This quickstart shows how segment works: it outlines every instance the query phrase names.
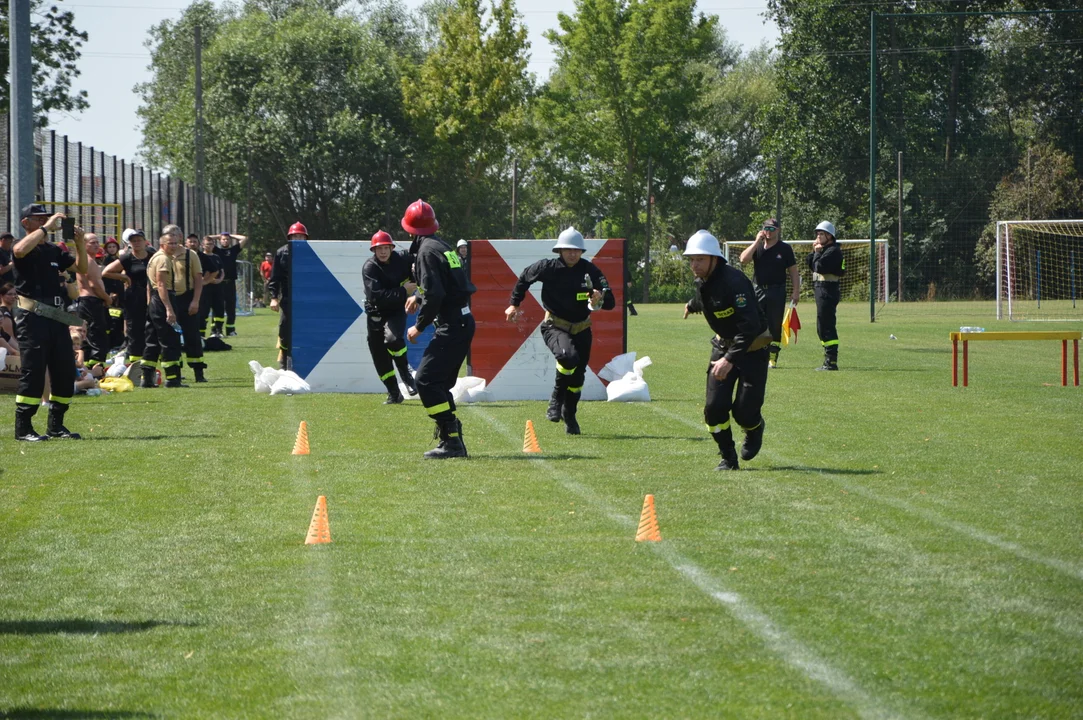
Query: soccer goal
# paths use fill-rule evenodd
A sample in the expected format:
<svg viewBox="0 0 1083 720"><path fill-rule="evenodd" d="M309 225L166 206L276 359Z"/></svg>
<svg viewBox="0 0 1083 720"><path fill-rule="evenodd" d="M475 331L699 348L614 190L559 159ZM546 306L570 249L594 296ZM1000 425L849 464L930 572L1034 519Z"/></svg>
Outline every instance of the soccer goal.
<svg viewBox="0 0 1083 720"><path fill-rule="evenodd" d="M868 301L870 290L869 263L870 243L869 239L840 239L835 241L842 250L846 270L840 283L840 294L843 301ZM876 261L875 295L877 302L882 305L889 301L889 248L887 239L877 239L875 245ZM812 279L807 263L807 257L812 251L813 240L785 240L793 249L796 261L801 274L802 296L812 297ZM742 265L739 260L740 253L751 244L746 241L726 241L723 248L727 261L733 266L743 270L748 276L752 277L753 263Z"/></svg>
<svg viewBox="0 0 1083 720"><path fill-rule="evenodd" d="M75 218L75 223L85 231L97 234L103 247L108 237L113 237L120 241L122 229L122 208L120 204L100 203L82 203L66 201L36 201L52 212L63 212L68 217Z"/></svg>
<svg viewBox="0 0 1083 720"><path fill-rule="evenodd" d="M1080 264L1083 259L1083 220L1042 220L1038 221L998 221L996 230L997 318L1015 321L1060 321L1083 320L1083 303L1079 302Z"/></svg>

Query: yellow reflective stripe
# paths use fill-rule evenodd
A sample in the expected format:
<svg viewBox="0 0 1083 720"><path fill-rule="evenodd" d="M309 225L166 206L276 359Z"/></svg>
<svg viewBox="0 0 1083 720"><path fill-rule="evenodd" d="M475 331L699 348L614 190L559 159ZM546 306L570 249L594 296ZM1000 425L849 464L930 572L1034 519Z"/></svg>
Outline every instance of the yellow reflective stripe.
<svg viewBox="0 0 1083 720"><path fill-rule="evenodd" d="M119 308L109 308L109 315L112 317L122 317L122 310Z"/></svg>
<svg viewBox="0 0 1083 720"><path fill-rule="evenodd" d="M761 423L757 423L755 426L749 427L741 426L746 432L750 432L755 430L761 426L762 422L762 420L761 419Z"/></svg>
<svg viewBox="0 0 1083 720"><path fill-rule="evenodd" d="M41 403L41 397L35 398L20 395L16 395L15 399L17 404L38 405Z"/></svg>
<svg viewBox="0 0 1083 720"><path fill-rule="evenodd" d="M380 381L384 381L392 377L394 377L396 371L392 370L380 376Z"/></svg>
<svg viewBox="0 0 1083 720"><path fill-rule="evenodd" d="M169 369L168 368L181 365L180 361L166 361L161 363L161 367Z"/></svg>
<svg viewBox="0 0 1083 720"><path fill-rule="evenodd" d="M140 361L143 368L160 368L161 364L155 361L148 361L144 359Z"/></svg>
<svg viewBox="0 0 1083 720"><path fill-rule="evenodd" d="M226 329L227 328L234 328L237 326L234 324L230 324L229 323L225 324Z"/></svg>
<svg viewBox="0 0 1083 720"><path fill-rule="evenodd" d="M426 407L426 412L431 416L441 413L441 412L450 411L450 404L447 402L446 402L430 407Z"/></svg>
<svg viewBox="0 0 1083 720"><path fill-rule="evenodd" d="M85 364L88 368L92 368L92 367L100 362L95 359L88 359L85 363Z"/></svg>
<svg viewBox="0 0 1083 720"><path fill-rule="evenodd" d="M213 319L214 322L224 322L226 317L222 317L214 316Z"/></svg>
<svg viewBox="0 0 1083 720"><path fill-rule="evenodd" d="M142 356L132 355L128 357L128 362L129 364L133 364L142 360Z"/></svg>
<svg viewBox="0 0 1083 720"><path fill-rule="evenodd" d="M576 393L580 393L582 389L582 385L577 387L571 387L565 388L569 392Z"/></svg>
<svg viewBox="0 0 1083 720"><path fill-rule="evenodd" d="M65 405L69 405L71 401L72 397L60 397L50 394L50 402L57 402Z"/></svg>
<svg viewBox="0 0 1083 720"><path fill-rule="evenodd" d="M726 430L730 429L730 421L727 421L721 424L713 426L707 424L706 427L709 433L714 434Z"/></svg>
<svg viewBox="0 0 1083 720"><path fill-rule="evenodd" d="M822 342L822 346L826 347L831 346L836 346L840 343L839 342L838 340L833 340L829 341L824 341Z"/></svg>
<svg viewBox="0 0 1083 720"><path fill-rule="evenodd" d="M408 349L405 347L398 351L394 351L388 348L388 353L394 357L399 357L406 353Z"/></svg>
<svg viewBox="0 0 1083 720"><path fill-rule="evenodd" d="M556 367L557 371L565 375L569 375L574 374L576 368L567 369L562 366L557 362Z"/></svg>

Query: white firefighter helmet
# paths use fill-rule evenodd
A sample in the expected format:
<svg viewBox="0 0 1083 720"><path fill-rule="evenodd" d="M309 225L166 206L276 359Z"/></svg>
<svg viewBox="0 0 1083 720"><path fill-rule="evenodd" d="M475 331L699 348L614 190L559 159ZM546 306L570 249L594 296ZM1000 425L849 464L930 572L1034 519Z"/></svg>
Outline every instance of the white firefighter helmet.
<svg viewBox="0 0 1083 720"><path fill-rule="evenodd" d="M573 227L569 227L560 233L558 240L552 249L553 252L558 252L563 249L586 251L583 235Z"/></svg>
<svg viewBox="0 0 1083 720"><path fill-rule="evenodd" d="M717 238L707 231L701 229L691 236L686 244L686 248L683 254L684 256L701 255L707 255L722 258L723 256Z"/></svg>
<svg viewBox="0 0 1083 720"><path fill-rule="evenodd" d="M816 231L824 231L831 235L834 240L836 237L836 229L834 225L829 221L824 220L816 226Z"/></svg>

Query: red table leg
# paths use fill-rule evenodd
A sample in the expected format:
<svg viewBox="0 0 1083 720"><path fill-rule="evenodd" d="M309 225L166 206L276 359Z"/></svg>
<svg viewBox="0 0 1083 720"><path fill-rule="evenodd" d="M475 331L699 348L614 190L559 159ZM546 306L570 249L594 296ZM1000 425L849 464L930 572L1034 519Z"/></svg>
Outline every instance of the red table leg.
<svg viewBox="0 0 1083 720"><path fill-rule="evenodd" d="M1067 387L1067 341L1065 338L1062 342L1062 386Z"/></svg>
<svg viewBox="0 0 1083 720"><path fill-rule="evenodd" d="M968 388L968 341L964 339L963 344L963 386Z"/></svg>
<svg viewBox="0 0 1083 720"><path fill-rule="evenodd" d="M952 344L953 345L952 352L952 384L954 388L958 385L958 341L953 339Z"/></svg>
<svg viewBox="0 0 1083 720"><path fill-rule="evenodd" d="M1074 373L1074 385L1078 387L1080 383L1079 380L1079 340L1073 340L1073 351Z"/></svg>

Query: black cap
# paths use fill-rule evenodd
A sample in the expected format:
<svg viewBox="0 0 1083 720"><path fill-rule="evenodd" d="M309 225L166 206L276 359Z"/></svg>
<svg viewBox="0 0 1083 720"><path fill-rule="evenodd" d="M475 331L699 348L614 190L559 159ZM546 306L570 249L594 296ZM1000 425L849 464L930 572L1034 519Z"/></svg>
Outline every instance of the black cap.
<svg viewBox="0 0 1083 720"><path fill-rule="evenodd" d="M22 208L20 215L20 219L24 219L35 216L50 216L51 214L42 204L33 203Z"/></svg>
<svg viewBox="0 0 1083 720"><path fill-rule="evenodd" d="M0 240L7 239L14 239L14 235L12 233L8 232L3 232L5 233L0 233Z"/></svg>
<svg viewBox="0 0 1083 720"><path fill-rule="evenodd" d="M779 221L775 218L770 218L763 222L763 227L773 227L777 229L780 225Z"/></svg>

